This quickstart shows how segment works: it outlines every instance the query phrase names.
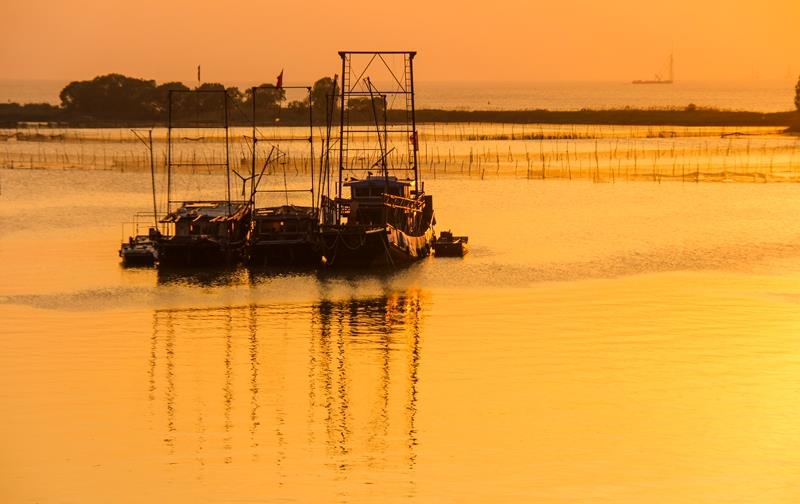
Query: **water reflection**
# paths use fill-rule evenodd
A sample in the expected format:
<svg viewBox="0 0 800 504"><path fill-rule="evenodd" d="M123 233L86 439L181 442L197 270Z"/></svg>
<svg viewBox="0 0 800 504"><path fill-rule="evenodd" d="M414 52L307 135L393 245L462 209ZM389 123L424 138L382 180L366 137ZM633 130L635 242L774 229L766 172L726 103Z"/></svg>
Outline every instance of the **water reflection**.
<svg viewBox="0 0 800 504"><path fill-rule="evenodd" d="M164 285L183 286L206 287L219 287L232 286L246 284L248 281L248 271L242 267L237 267L233 268L178 268L174 269L164 268L160 268L156 270L158 285Z"/></svg>
<svg viewBox="0 0 800 504"><path fill-rule="evenodd" d="M341 475L360 469L389 469L402 472L413 470L415 465L418 374L421 352L421 319L424 296L413 289L366 298L328 299L312 304L241 305L207 309L168 309L155 311L145 384L154 419L151 427L164 443L166 456L171 464L266 464L278 482L302 467L318 471L327 468Z"/></svg>

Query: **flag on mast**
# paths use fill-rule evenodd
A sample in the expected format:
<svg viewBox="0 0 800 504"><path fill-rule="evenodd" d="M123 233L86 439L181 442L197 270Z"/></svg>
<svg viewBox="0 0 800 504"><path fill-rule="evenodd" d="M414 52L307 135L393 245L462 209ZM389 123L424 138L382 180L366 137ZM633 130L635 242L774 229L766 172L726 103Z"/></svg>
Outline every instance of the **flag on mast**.
<svg viewBox="0 0 800 504"><path fill-rule="evenodd" d="M279 89L282 88L283 82L283 75L284 71L283 68L277 78L276 86L275 87Z"/></svg>
<svg viewBox="0 0 800 504"><path fill-rule="evenodd" d="M199 64L197 67L197 77L198 85L201 81L201 67Z"/></svg>

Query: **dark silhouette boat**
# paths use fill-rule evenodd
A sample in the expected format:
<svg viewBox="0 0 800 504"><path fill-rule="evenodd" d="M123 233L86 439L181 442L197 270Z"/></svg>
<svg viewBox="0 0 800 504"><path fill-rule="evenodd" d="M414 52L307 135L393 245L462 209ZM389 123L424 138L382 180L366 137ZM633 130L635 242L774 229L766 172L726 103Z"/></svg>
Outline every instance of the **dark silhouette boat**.
<svg viewBox="0 0 800 504"><path fill-rule="evenodd" d="M468 236L454 236L451 231L443 231L434 240L433 245L434 255L437 257L463 257L468 251Z"/></svg>
<svg viewBox="0 0 800 504"><path fill-rule="evenodd" d="M354 267L399 266L413 262L429 255L433 238L432 222L433 218L432 197L413 189L414 180L399 180L395 177L384 177L369 175L366 179L349 181L343 184L350 189L350 199L339 199L338 204L342 219L340 224L325 229L322 234L327 263L333 266Z"/></svg>
<svg viewBox="0 0 800 504"><path fill-rule="evenodd" d="M159 267L223 267L238 263L244 256L251 215L251 201L235 201L231 199L229 128L229 93L223 89L197 89L193 90L170 90L168 96L166 185L167 199L166 215L158 222L165 228L157 241ZM196 200L173 199L175 181L173 172L181 168L216 170L224 175L226 199ZM177 141L187 142L194 147L202 138L205 130L215 130L224 134L220 163L219 158L193 156L189 163L174 155ZM187 129L191 130L192 134L202 134L197 138L187 136Z"/></svg>
<svg viewBox="0 0 800 504"><path fill-rule="evenodd" d="M191 267L232 265L241 260L245 251L250 215L248 202L214 201L201 201L199 202L185 202L159 222L173 225L174 232L168 236L162 236L158 241L158 263L163 266L180 266Z"/></svg>
<svg viewBox="0 0 800 504"><path fill-rule="evenodd" d="M326 265L333 267L366 268L387 266L394 267L411 263L429 256L432 244L434 216L432 196L425 194L418 167L418 140L415 115L413 67L415 52L339 52L342 62L342 91L338 97L340 122L338 182L335 186L336 193L323 195L321 206L321 236ZM372 78L389 83L388 87L378 89ZM390 118L389 109L390 103L396 104ZM374 175L371 170L381 171Z"/></svg>
<svg viewBox="0 0 800 504"><path fill-rule="evenodd" d="M157 242L158 234L157 230L151 229L150 235L138 235L129 237L128 242L122 242L119 252L123 265L127 267L136 266L154 266L158 260Z"/></svg>
<svg viewBox="0 0 800 504"><path fill-rule="evenodd" d="M251 266L318 266L323 261L317 233L318 227L317 213L316 208L290 205L280 206L254 209L252 216L252 226L249 239L248 261Z"/></svg>
<svg viewBox="0 0 800 504"><path fill-rule="evenodd" d="M313 107L309 106L308 135L293 133L290 129L278 128L270 136L260 131L258 124L274 124L280 116L280 109L263 109L258 106L260 92L275 93L275 87L252 87L251 91L252 113L252 165L250 177L242 177L244 184L248 178L251 182L251 226L248 238L247 262L250 266L259 267L287 266L294 267L316 267L323 263L319 237L319 224L317 204L317 193L315 189ZM283 188L260 188L266 167L285 157L282 146L291 142L303 142L309 145L309 174L308 185L304 182L288 184L285 162L283 166ZM303 90L306 94L305 101L312 104L311 86L281 86L281 91ZM258 146L266 143L270 149L262 154L264 160L261 172L256 175L256 166L260 163ZM276 204L276 197L282 200L283 204ZM311 195L307 205L304 198ZM277 103L285 100L285 94Z"/></svg>

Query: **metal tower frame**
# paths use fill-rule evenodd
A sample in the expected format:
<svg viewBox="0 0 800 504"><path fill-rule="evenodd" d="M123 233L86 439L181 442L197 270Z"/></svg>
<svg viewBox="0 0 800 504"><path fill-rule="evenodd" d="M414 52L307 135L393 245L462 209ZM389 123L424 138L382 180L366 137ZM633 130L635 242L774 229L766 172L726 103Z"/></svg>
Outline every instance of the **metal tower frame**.
<svg viewBox="0 0 800 504"><path fill-rule="evenodd" d="M399 178L413 178L415 190L420 192L418 160L418 136L416 126L413 69L414 51L339 51L342 63L341 91L339 97L340 130L339 141L339 174L336 198L343 198L344 172L366 172L380 164L383 176L389 177L392 173ZM351 118L353 99L362 101L366 99L371 105L373 116L369 125ZM392 77L390 84L380 83L380 89L370 77L370 71L375 65ZM369 164L365 167L355 168L351 151L366 151ZM364 148L350 147L354 135L368 135L368 146ZM402 73L387 61L386 56L403 56ZM403 163L389 163L390 155L394 150L400 150ZM383 104L383 117L378 117L376 102ZM399 108L391 108L398 98L402 101ZM362 61L354 65L354 56ZM369 153L377 153L376 157Z"/></svg>

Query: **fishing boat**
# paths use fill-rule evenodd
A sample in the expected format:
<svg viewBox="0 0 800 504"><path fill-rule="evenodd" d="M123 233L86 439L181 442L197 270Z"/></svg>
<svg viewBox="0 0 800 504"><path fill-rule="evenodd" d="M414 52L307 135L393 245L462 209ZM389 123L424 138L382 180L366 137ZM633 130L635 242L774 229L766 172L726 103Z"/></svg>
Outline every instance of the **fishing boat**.
<svg viewBox="0 0 800 504"><path fill-rule="evenodd" d="M371 268L376 267L395 267L412 263L428 256L432 247L434 216L432 196L425 193L418 166L418 152L419 146L415 115L413 65L415 52L343 52L339 53L342 63L342 77L341 92L338 97L340 125L338 144L338 182L321 199L321 238L326 264L331 267ZM380 90L374 82L390 83ZM326 168L322 176L330 176L332 170Z"/></svg>
<svg viewBox="0 0 800 504"><path fill-rule="evenodd" d="M158 260L158 252L156 247L158 230L152 229L150 235L138 235L129 237L128 241L122 242L119 252L123 265L127 267L134 266L153 266Z"/></svg>
<svg viewBox="0 0 800 504"><path fill-rule="evenodd" d="M152 129L146 130L147 134L145 137L143 130L131 129L136 138L144 144L149 153L153 210L152 214L140 212L133 216L133 220L122 224L123 237L128 235L128 239L122 241L118 254L122 259L123 266L154 266L158 261L158 241L161 236L158 219L153 148ZM128 226L131 234L125 233ZM146 228L147 234L142 233Z"/></svg>
<svg viewBox="0 0 800 504"><path fill-rule="evenodd" d="M242 177L243 190L248 179L251 183L251 213L247 257L248 265L255 267L290 266L303 267L315 267L321 264L322 256L319 240L318 212L315 193L313 107L309 106L307 135L292 128L271 127L262 132L259 124L279 124L281 104L286 99L285 92L303 92L306 103L312 103L311 86L285 86L281 83L278 107L263 108L259 97L262 92L275 93L276 87L251 87L252 119L252 164L250 177ZM284 151L292 142L305 142L309 147L309 178L287 182L286 163L279 162L286 157ZM281 167L283 177L280 186L266 185L271 177L264 178L264 170L271 165ZM260 173L256 174L256 166L262 163L260 156L264 158ZM259 149L263 144L269 147ZM311 200L304 200L309 195Z"/></svg>
<svg viewBox="0 0 800 504"><path fill-rule="evenodd" d="M169 90L168 103L166 183L167 201L166 215L158 222L165 227L157 242L159 267L214 267L231 265L241 261L244 255L251 214L251 200L232 200L229 136L229 96L225 89L197 89L193 90ZM188 199L175 197L177 182L174 171L184 169L184 184L195 187L194 191L206 195L212 188L197 188L197 184L192 182L193 174L200 169L216 172L224 177L223 191L225 196L221 199ZM211 145L221 151L218 158L203 151L203 156L196 155L197 144L202 146L203 136L212 129L223 135L223 141ZM192 154L189 161L175 154L179 149L176 144ZM190 136L186 130L197 136ZM186 194L185 188L180 194Z"/></svg>
<svg viewBox="0 0 800 504"><path fill-rule="evenodd" d="M252 266L318 266L322 259L321 251L316 238L318 226L316 208L282 204L281 206L254 209L249 240L248 262Z"/></svg>
<svg viewBox="0 0 800 504"><path fill-rule="evenodd" d="M435 239L433 243L434 255L437 257L463 257L468 251L468 236L454 236L451 231L443 231Z"/></svg>
<svg viewBox="0 0 800 504"><path fill-rule="evenodd" d="M157 240L159 265L164 266L220 266L234 264L243 258L249 224L249 204L244 201L186 201L159 222L172 226L174 232Z"/></svg>

